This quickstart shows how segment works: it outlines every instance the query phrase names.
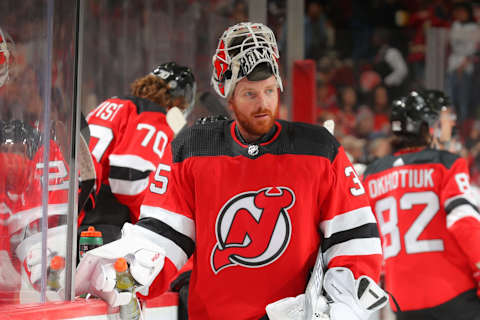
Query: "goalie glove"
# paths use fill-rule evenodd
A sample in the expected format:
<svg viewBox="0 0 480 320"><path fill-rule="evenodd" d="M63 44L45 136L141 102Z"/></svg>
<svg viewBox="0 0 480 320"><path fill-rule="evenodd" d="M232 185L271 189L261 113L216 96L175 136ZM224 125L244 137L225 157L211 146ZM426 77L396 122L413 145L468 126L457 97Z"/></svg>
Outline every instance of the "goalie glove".
<svg viewBox="0 0 480 320"><path fill-rule="evenodd" d="M266 310L269 319L272 320L328 320L332 319L328 316L329 307L327 303L327 299L323 296L318 297L312 315L307 318L305 307L305 294L301 294L295 297L288 297L267 305Z"/></svg>
<svg viewBox="0 0 480 320"><path fill-rule="evenodd" d="M352 272L347 268L338 267L329 269L325 274L324 289L334 302L330 304L330 320L342 320L346 319L353 320L367 320L373 313L386 305L388 301L388 296L372 279L367 276L361 276L355 280Z"/></svg>
<svg viewBox="0 0 480 320"><path fill-rule="evenodd" d="M16 255L22 263L21 272L21 285L19 299L22 304L38 302L40 299L40 283L42 275L42 233L37 233L27 238L26 238L19 244L15 250ZM47 264L49 267L52 257L57 256L66 257L67 229L67 225L62 225L53 228L49 228L47 232ZM47 290L46 294L48 301L55 301L61 299L61 295L58 290ZM65 283L65 270L62 270L59 275L59 282L61 286Z"/></svg>
<svg viewBox="0 0 480 320"><path fill-rule="evenodd" d="M312 320L330 320L329 314L329 309L326 297L322 295L323 291L323 280L324 276L323 269L323 262L321 249L319 249L314 267L306 288L305 294L301 294L294 298L290 297L282 299L266 306L266 310L270 319L275 320L301 320L305 319Z"/></svg>
<svg viewBox="0 0 480 320"><path fill-rule="evenodd" d="M157 245L153 242L154 237L149 237L153 232L142 227L126 223L122 230L122 238L100 247L89 251L82 258L76 272L75 279L75 294L80 295L90 293L103 299L111 306L116 306L128 304L131 298L131 292L122 292L120 293L115 290L116 280L116 273L114 267L114 263L118 258L122 257L126 259L130 267L130 273L138 284L135 292L139 292L144 295L148 295L148 288L162 269L164 264L165 252L162 248Z"/></svg>

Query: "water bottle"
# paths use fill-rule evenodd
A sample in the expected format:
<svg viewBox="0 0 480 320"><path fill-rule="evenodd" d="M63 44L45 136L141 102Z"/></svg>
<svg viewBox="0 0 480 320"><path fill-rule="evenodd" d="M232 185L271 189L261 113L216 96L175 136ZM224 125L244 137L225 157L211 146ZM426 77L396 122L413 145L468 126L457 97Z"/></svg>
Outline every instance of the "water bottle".
<svg viewBox="0 0 480 320"><path fill-rule="evenodd" d="M91 250L103 245L103 242L102 233L94 228L93 226L89 226L87 231L83 231L81 232L79 242L79 257L80 259L84 256L87 251Z"/></svg>
<svg viewBox="0 0 480 320"><path fill-rule="evenodd" d="M65 260L63 257L59 256L55 256L51 259L50 266L47 272L47 284L48 290L58 291L61 287L60 278L60 273L65 267Z"/></svg>
<svg viewBox="0 0 480 320"><path fill-rule="evenodd" d="M120 292L129 292L132 294L132 298L128 304L120 306L120 318L123 320L136 320L140 318L141 311L139 308L139 304L138 299L134 290L136 282L128 270L128 266L126 260L123 258L118 258L115 263L114 266L116 273L116 289Z"/></svg>

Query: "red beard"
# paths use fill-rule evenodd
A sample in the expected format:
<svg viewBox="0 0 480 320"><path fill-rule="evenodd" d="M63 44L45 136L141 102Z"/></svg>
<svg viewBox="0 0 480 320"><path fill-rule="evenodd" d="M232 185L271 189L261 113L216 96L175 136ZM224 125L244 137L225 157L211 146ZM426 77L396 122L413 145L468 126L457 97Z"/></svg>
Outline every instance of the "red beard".
<svg viewBox="0 0 480 320"><path fill-rule="evenodd" d="M238 123L240 127L244 129L249 135L260 137L269 132L274 125L275 119L273 115L270 110L261 110L251 114L251 115L247 116L243 114L238 112L234 108L235 115ZM259 115L265 115L262 117L256 117Z"/></svg>

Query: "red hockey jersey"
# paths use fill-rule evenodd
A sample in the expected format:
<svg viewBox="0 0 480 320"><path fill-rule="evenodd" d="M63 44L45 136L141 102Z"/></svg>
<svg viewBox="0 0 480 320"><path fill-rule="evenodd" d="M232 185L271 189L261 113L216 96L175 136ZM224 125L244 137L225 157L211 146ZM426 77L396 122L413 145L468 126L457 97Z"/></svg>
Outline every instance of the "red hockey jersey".
<svg viewBox="0 0 480 320"><path fill-rule="evenodd" d="M106 197L113 194L118 202L128 207L131 220L135 223L138 219L139 209L147 187L150 173L155 170L160 160L164 157L167 146L173 138L173 133L166 121L164 108L148 100L136 97L115 98L107 99L87 116L91 137L89 147L95 159L100 165L97 169L97 177L102 185L108 189ZM111 211L117 211L112 206ZM98 198L97 203L103 200Z"/></svg>
<svg viewBox="0 0 480 320"><path fill-rule="evenodd" d="M258 319L265 314L265 306L279 299L303 293L320 246L326 267L346 267L351 269L355 276L367 275L378 281L381 262L381 246L376 223L363 187L340 145L323 127L280 121L276 122L275 131L268 140L258 144L245 145L239 140L235 132L235 121L219 121L214 123L194 126L181 132L172 144L173 165L152 176L152 183L158 188L167 186L164 193L149 192L141 208L141 218L137 225L142 226L150 238L156 234L156 239L166 250L167 258L159 279L166 280L176 272L195 251L189 294L189 319Z"/></svg>
<svg viewBox="0 0 480 320"><path fill-rule="evenodd" d="M42 205L43 189L42 185L44 165L44 144L37 151L32 160L20 155L0 153L0 163L3 168L9 168L8 172L2 171L0 175L0 251L7 252L1 257L6 258L7 253L11 264L19 275L21 266L25 266L16 255L16 248L27 238L41 231L41 219L43 215ZM52 228L65 223L67 214L68 200L69 176L68 166L60 149L55 141L51 140L49 145L48 198L48 227ZM17 287L4 288L0 284L0 304L11 304L19 303L18 296L20 288L20 282ZM9 277L15 278L15 274Z"/></svg>
<svg viewBox="0 0 480 320"><path fill-rule="evenodd" d="M385 273L386 289L393 294L402 310L417 310L437 306L477 286L473 276L474 265L480 261L480 217L475 201L471 197L467 165L464 159L448 152L429 149L415 152L397 154L380 159L368 166L364 174L364 185L368 192L382 235L385 264Z"/></svg>

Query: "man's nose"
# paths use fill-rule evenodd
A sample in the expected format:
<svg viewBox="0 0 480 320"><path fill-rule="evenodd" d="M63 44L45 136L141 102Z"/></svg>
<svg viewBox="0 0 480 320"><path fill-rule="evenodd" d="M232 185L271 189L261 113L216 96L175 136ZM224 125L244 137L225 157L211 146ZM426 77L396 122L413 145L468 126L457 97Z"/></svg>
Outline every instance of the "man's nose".
<svg viewBox="0 0 480 320"><path fill-rule="evenodd" d="M266 108L268 105L268 99L266 95L262 93L258 95L258 106L262 109Z"/></svg>

